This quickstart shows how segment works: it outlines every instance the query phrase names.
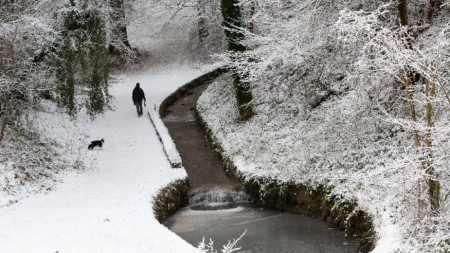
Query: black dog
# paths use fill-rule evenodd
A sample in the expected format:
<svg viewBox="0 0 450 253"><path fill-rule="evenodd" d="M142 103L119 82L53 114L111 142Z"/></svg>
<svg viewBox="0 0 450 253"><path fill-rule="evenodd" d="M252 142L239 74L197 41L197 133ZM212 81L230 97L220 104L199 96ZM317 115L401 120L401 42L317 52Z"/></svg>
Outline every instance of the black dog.
<svg viewBox="0 0 450 253"><path fill-rule="evenodd" d="M91 144L89 144L88 149L91 150L95 147L98 146L100 147L98 148L102 148L103 142L104 144L104 140L103 138L100 140L96 140L91 142Z"/></svg>

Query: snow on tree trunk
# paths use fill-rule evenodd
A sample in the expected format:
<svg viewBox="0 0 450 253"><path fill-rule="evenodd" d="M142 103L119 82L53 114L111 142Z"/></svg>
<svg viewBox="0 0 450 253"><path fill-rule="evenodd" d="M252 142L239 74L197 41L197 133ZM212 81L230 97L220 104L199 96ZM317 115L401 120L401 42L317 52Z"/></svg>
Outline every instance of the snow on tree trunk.
<svg viewBox="0 0 450 253"><path fill-rule="evenodd" d="M224 21L223 23L224 29L228 44L228 49L230 53L231 62L242 53L246 51L246 47L241 42L245 37L243 32L242 20L241 11L237 0L221 0L221 9ZM251 91L250 84L244 80L248 75L247 71L244 67L239 70L233 66L233 81L236 92L236 97L239 108L239 115L242 120L247 120L253 116L254 114L253 108L251 104L253 97Z"/></svg>
<svg viewBox="0 0 450 253"><path fill-rule="evenodd" d="M109 2L111 10L110 11L111 27L112 25L111 36L111 40L108 48L110 53L116 55L131 48L128 38L127 30L125 13L123 4L123 0L110 0Z"/></svg>
<svg viewBox="0 0 450 253"><path fill-rule="evenodd" d="M433 135L438 135L442 131L448 131L448 122L440 122L440 127L436 127L440 119L444 120L446 115L440 116L441 112L440 108L446 101L447 92L444 85L437 92L436 79L448 83L447 76L442 66L446 61L445 57L441 58L442 54L446 51L445 46L449 44L448 31L448 24L436 38L434 45L430 48L420 49L413 44L406 27L392 28L384 26L379 18L387 14L386 5L377 11L369 15L359 12L351 12L347 10L341 12L341 20L335 25L341 32L341 40L345 43L359 39L364 40L363 53L357 67L360 85L367 86L367 82L374 83L378 86L382 84L370 78L376 78L376 74L385 73L401 84L404 91L404 96L409 108L409 120L396 118L388 115L387 120L399 124L407 130L411 131L416 154L416 161L410 161L411 169L415 168L414 164L418 164L420 170L425 172L424 178L427 180L429 205L432 212L436 214L439 210L440 185L434 162L443 158L446 153L441 151L439 145L432 144ZM404 13L407 11L405 1L399 1L398 14L402 24L409 23ZM382 90L382 85L377 88ZM416 81L417 76L421 78ZM450 106L448 102L446 107Z"/></svg>

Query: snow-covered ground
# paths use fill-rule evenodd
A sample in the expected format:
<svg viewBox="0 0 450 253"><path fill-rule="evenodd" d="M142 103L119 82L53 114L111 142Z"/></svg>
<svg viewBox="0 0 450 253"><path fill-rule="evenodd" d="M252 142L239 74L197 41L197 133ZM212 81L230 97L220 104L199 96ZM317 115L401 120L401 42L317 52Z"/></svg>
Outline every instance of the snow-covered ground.
<svg viewBox="0 0 450 253"><path fill-rule="evenodd" d="M115 76L116 82L110 91L114 98L115 111L109 111L91 123L82 112L76 121L72 121L65 115L59 112L51 102L43 101L43 110L29 113L33 116L32 128L39 131L38 141L46 145L42 152L56 151L66 153L60 157L55 157L48 168L40 168L33 174L18 173L18 165L4 157L0 157L0 234L0 253L72 252L77 253L110 252L199 252L195 248L170 231L156 220L153 213L153 199L161 188L176 180L187 177L185 169L172 169L164 153L163 148L147 114L147 110L158 104L179 87L214 68L210 66L194 64L191 59L196 58L198 42L193 8L172 9L156 1L139 0L127 5L127 15L129 19L128 34L131 45L150 56L148 61L143 61L133 66L127 66L128 70ZM147 96L147 107L142 117L138 117L130 94L138 81ZM90 140L105 139L103 150L87 151ZM41 155L28 150L25 155L30 154L39 159Z"/></svg>
<svg viewBox="0 0 450 253"><path fill-rule="evenodd" d="M18 203L0 208L0 252L15 253L59 252L63 253L100 252L196 252L196 249L163 226L154 217L152 206L153 198L159 190L174 180L187 177L184 169L172 169L164 153L160 142L145 110L144 116L138 117L131 98L131 92L138 81L147 96L147 108L155 104L159 105L161 101L180 86L211 69L211 67L186 65L173 65L164 67L158 66L139 73L117 76L117 82L113 87L111 92L115 98L115 111L111 111L91 123L80 126L87 136L80 136L81 145L86 147L90 140L105 138L103 150L97 149L88 153L83 162L92 166L83 172L68 172L58 178L62 182L56 184L55 189L44 194L31 194L26 198L21 199ZM74 132L63 132L66 128L56 126L50 131L59 131L59 135L65 135L69 138Z"/></svg>

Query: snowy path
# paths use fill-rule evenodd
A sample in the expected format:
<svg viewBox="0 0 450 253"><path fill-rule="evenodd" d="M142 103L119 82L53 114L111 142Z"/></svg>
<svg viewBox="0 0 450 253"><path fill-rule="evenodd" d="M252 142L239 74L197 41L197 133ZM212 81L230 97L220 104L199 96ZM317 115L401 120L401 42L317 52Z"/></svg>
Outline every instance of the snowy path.
<svg viewBox="0 0 450 253"><path fill-rule="evenodd" d="M177 66L160 69L153 69L141 74L121 76L111 91L115 98L116 111L107 113L91 124L92 139L105 138L104 150L95 150L89 153L90 159L95 161L92 169L82 173L71 172L63 176L63 182L53 191L45 195L34 195L16 205L0 208L0 252L15 253L45 252L50 253L58 252L62 253L127 252L197 252L194 248L155 220L152 209L153 198L158 190L172 181L186 176L184 169L171 169L154 130L146 114L147 108L143 117L138 118L131 99L131 92L136 82L140 83L146 94L148 106L153 103L159 104L162 100L180 86L205 72L199 69Z"/></svg>

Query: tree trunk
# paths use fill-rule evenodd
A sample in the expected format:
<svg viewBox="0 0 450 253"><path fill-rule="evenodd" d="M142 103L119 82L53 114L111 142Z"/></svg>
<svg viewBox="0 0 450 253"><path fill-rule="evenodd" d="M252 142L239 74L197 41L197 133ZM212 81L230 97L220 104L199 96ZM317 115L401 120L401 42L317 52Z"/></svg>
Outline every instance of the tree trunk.
<svg viewBox="0 0 450 253"><path fill-rule="evenodd" d="M433 212L437 212L439 208L439 200L440 182L434 179L435 176L432 163L431 142L431 129L432 125L431 118L432 109L430 96L434 96L435 89L433 81L431 95L429 92L429 80L426 80L426 115L425 119L427 130L424 137L425 141L424 146L426 150L422 157L419 158L421 161L423 168L428 175L429 179L426 181L429 188L428 192L430 205ZM405 66L403 70L403 81L405 85L405 95L410 108L411 119L413 123L417 123L416 115L416 111L413 99L413 88L415 85L415 73ZM400 25L407 27L406 34L407 46L412 50L412 42L410 41L408 29L408 0L398 0L398 13L400 21ZM420 152L421 146L419 138L419 134L417 129L413 129L414 143L415 148Z"/></svg>
<svg viewBox="0 0 450 253"><path fill-rule="evenodd" d="M413 123L417 122L415 105L414 103L412 91L413 91L412 85L411 84L410 73L405 66L403 72L402 76L402 80L404 84L405 88L405 97L406 97L410 112L411 120ZM413 130L414 141L414 145L416 149L419 149L421 145L420 143L419 134L417 129Z"/></svg>
<svg viewBox="0 0 450 253"><path fill-rule="evenodd" d="M398 0L398 10L400 22L401 26L408 26L408 0Z"/></svg>
<svg viewBox="0 0 450 253"><path fill-rule="evenodd" d="M123 0L110 0L111 14L110 12L112 30L113 40L118 40L118 42L122 44L126 47L131 48L128 40L127 29L125 21L125 12L123 6ZM111 43L109 46L109 52L116 55L120 54L121 49L117 48L117 43Z"/></svg>
<svg viewBox="0 0 450 253"><path fill-rule="evenodd" d="M236 5L240 2L237 0L221 0L221 6L222 15L224 20L222 25L225 27L224 31L227 39L228 45L228 51L241 52L246 51L246 48L239 42L244 39L244 34L236 29L242 28L242 16L241 11L239 6Z"/></svg>
<svg viewBox="0 0 450 253"><path fill-rule="evenodd" d="M6 92L5 97L5 106L4 117L2 123L0 135L0 144L3 141L6 128L7 123L9 119L8 120L9 112L9 102L10 104L9 97L9 96Z"/></svg>
<svg viewBox="0 0 450 253"><path fill-rule="evenodd" d="M426 20L431 23L433 16L434 15L437 10L438 12L442 3L441 1L437 0L430 0L429 3L429 5L426 12Z"/></svg>
<svg viewBox="0 0 450 253"><path fill-rule="evenodd" d="M4 92L5 92L5 100L3 108L4 108L3 114L3 118L1 127L0 136L0 143L3 141L6 128L9 119L10 107L10 98L9 94L10 90L9 89L8 81L6 81L6 88ZM14 35L13 40L10 44L9 52L10 62L11 65L9 70L10 80L13 80L15 73L14 74L15 68L15 51L14 44L16 35ZM1 64L0 68L0 71L4 70L4 74L6 75L8 68L3 64L3 56L0 63ZM5 65L6 65L7 61L5 61ZM2 73L0 72L0 77Z"/></svg>
<svg viewBox="0 0 450 253"><path fill-rule="evenodd" d="M252 19L254 15L256 10L255 3L256 2L252 1L250 9L250 21L248 26L249 32L254 33L254 24L252 20Z"/></svg>
<svg viewBox="0 0 450 253"><path fill-rule="evenodd" d="M197 4L197 16L198 20L197 25L199 40L202 45L204 41L208 36L209 34L208 28L206 25L206 21L203 15L205 10L203 9L202 8L204 4L208 4L200 0Z"/></svg>
<svg viewBox="0 0 450 253"><path fill-rule="evenodd" d="M6 92L5 97L5 105L2 105L2 101L0 101L0 119L4 114L4 117L2 125L0 132L0 143L1 143L4 137L4 135L7 119L7 115L3 110L4 106L6 111L6 106L8 102L9 104L9 99ZM3 56L4 55L0 54L0 77L2 76L3 72Z"/></svg>
<svg viewBox="0 0 450 253"><path fill-rule="evenodd" d="M438 211L440 205L439 201L440 189L440 182L434 179L435 175L433 166L431 161L433 157L430 150L432 146L431 135L431 127L433 126L432 117L432 111L433 113L431 102L432 98L436 96L435 89L435 82L431 82L431 92L429 85L429 80L426 80L425 83L426 108L426 114L425 121L427 128L425 135L425 142L427 150L426 168L426 172L430 178L429 178L427 183L429 188L429 199L431 206L433 212Z"/></svg>
<svg viewBox="0 0 450 253"><path fill-rule="evenodd" d="M243 52L247 50L245 46L239 42L244 39L244 34L236 29L242 28L242 17L240 8L237 4L240 2L237 0L221 0L221 9L224 21L223 23L224 29L228 44L228 50L234 53ZM243 81L246 75L233 68L233 81L236 92L236 97L239 109L239 115L241 120L249 120L254 114L253 108L250 103L253 99L250 87L250 84Z"/></svg>

